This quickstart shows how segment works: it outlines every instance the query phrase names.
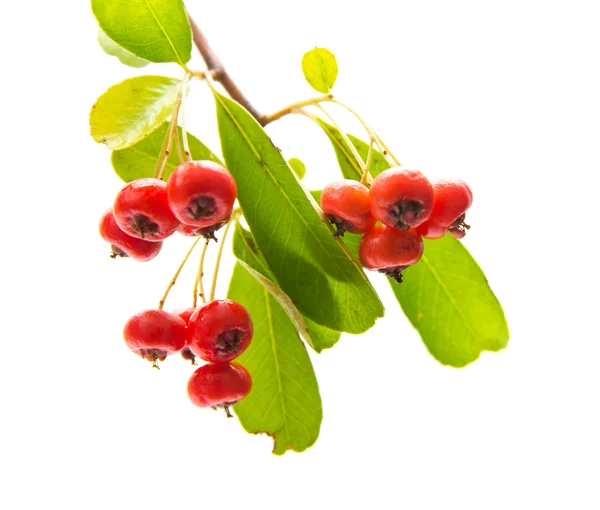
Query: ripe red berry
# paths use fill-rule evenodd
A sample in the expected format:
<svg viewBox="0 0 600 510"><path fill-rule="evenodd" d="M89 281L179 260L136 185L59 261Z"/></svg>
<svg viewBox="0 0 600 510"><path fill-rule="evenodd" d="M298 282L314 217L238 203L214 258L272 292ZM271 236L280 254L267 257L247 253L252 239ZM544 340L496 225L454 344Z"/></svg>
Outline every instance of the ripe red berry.
<svg viewBox="0 0 600 510"><path fill-rule="evenodd" d="M145 359L153 362L153 366L158 367L157 361L163 361L167 355L180 351L185 345L187 332L185 321L180 317L162 310L154 309L149 309L132 316L125 324L123 333L126 344L131 350Z"/></svg>
<svg viewBox="0 0 600 510"><path fill-rule="evenodd" d="M370 190L370 203L373 216L387 226L396 228L405 231L422 223L430 214L434 199L433 189L430 183L422 173L416 170L409 170L396 167L384 171L373 180Z"/></svg>
<svg viewBox="0 0 600 510"><path fill-rule="evenodd" d="M196 309L191 307L181 307L172 311L172 313L182 318L186 322L186 328L192 315ZM195 356L191 350L188 345L188 337L186 333L186 345L181 351L181 357L186 360L191 361L192 365L197 365Z"/></svg>
<svg viewBox="0 0 600 510"><path fill-rule="evenodd" d="M376 221L371 212L369 201L369 189L361 183L351 180L345 180L329 184L323 189L320 200L322 210L337 228L334 237L342 235L347 231L353 233L364 233L370 230L375 225Z"/></svg>
<svg viewBox="0 0 600 510"><path fill-rule="evenodd" d="M400 284L402 280L402 272L405 268L418 262L423 253L424 246L420 234L414 229L410 229L404 232L394 228L383 225L378 225L362 237L359 246L359 256L363 265L369 269L376 270L396 279Z"/></svg>
<svg viewBox="0 0 600 510"><path fill-rule="evenodd" d="M171 235L176 230L179 223L177 219L170 210L167 195L166 185L162 180L151 178L137 179L131 182L117 194L114 205L114 217L119 227L129 235L149 241L159 241Z"/></svg>
<svg viewBox="0 0 600 510"><path fill-rule="evenodd" d="M211 240L218 241L214 234L218 230L222 227L229 221L229 216L227 219L205 228L201 228L194 225L189 225L182 223L178 226L177 231L183 235L190 237L202 236L208 239L213 239Z"/></svg>
<svg viewBox="0 0 600 510"><path fill-rule="evenodd" d="M249 393L252 387L252 380L248 371L242 366L236 363L219 363L204 365L196 370L189 380L187 388L190 399L198 407L224 407L227 414L231 418L228 407L242 399Z"/></svg>
<svg viewBox="0 0 600 510"><path fill-rule="evenodd" d="M225 362L230 361L244 352L250 343L253 333L253 325L247 310L239 303L229 300L214 300L197 309L191 317L188 326L188 344L194 354L204 360L211 362Z"/></svg>
<svg viewBox="0 0 600 510"><path fill-rule="evenodd" d="M202 228L210 227L222 222L230 217L237 194L236 184L230 173L222 165L204 159L203 161L190 161L180 164L169 177L167 184L167 190L170 207L174 214L182 223Z"/></svg>
<svg viewBox="0 0 600 510"><path fill-rule="evenodd" d="M447 231L459 239L463 238L470 226L465 223L466 212L471 206L473 197L469 186L461 180L444 180L433 183L434 193L434 203L430 217L422 224L417 228L422 236L431 239L435 239L443 237Z"/></svg>
<svg viewBox="0 0 600 510"><path fill-rule="evenodd" d="M162 241L154 242L147 241L131 236L120 229L116 222L111 208L105 212L100 221L99 229L102 239L111 244L112 252L111 258L122 257L130 257L139 261L148 261L154 258L158 254L162 247Z"/></svg>

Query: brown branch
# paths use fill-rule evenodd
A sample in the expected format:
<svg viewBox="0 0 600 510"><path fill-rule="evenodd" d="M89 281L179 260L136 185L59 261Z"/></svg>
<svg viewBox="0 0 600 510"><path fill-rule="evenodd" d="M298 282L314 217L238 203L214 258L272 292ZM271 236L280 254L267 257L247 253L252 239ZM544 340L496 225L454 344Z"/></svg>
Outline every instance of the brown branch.
<svg viewBox="0 0 600 510"><path fill-rule="evenodd" d="M220 82L232 99L239 103L263 126L268 123L266 118L251 104L225 69L221 61L209 44L206 38L188 12L188 17L192 31L194 44L198 49L207 66L209 71L212 71L214 80Z"/></svg>

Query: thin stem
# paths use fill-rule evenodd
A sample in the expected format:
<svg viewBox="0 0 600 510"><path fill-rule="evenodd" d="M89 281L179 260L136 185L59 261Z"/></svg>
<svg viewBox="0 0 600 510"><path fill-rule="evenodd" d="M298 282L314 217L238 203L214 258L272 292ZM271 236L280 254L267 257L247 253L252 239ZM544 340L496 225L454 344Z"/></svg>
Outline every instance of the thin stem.
<svg viewBox="0 0 600 510"><path fill-rule="evenodd" d="M186 160L190 161L192 159L189 144L188 136L186 128L186 99L187 95L185 90L181 100L181 105L180 122L184 152ZM184 82L182 86L182 89L187 87L187 85L193 74L188 73L184 79Z"/></svg>
<svg viewBox="0 0 600 510"><path fill-rule="evenodd" d="M367 181L367 179L369 175L369 171L372 159L374 141L373 137L370 137L370 141L367 158L366 165L365 164L366 167L361 177L360 182L360 183L364 185Z"/></svg>
<svg viewBox="0 0 600 510"><path fill-rule="evenodd" d="M165 154L169 138L169 128L167 128L159 154L153 175L154 178L157 178L159 174Z"/></svg>
<svg viewBox="0 0 600 510"><path fill-rule="evenodd" d="M181 272L184 266L198 242L200 238L197 238L194 242L188 251L170 282L162 298L159 302L158 309L162 309L170 291L175 284L179 275Z"/></svg>
<svg viewBox="0 0 600 510"><path fill-rule="evenodd" d="M233 216L226 225L222 236L217 255L211 288L209 300L210 301L214 300L215 295L218 276L222 254L228 232L232 223Z"/></svg>
<svg viewBox="0 0 600 510"><path fill-rule="evenodd" d="M325 95L298 101L287 106L269 115L263 115L264 125L268 124L285 116L293 112L293 111L307 106L316 105L322 102L328 101L332 100L334 96L331 94L327 94Z"/></svg>
<svg viewBox="0 0 600 510"><path fill-rule="evenodd" d="M196 308L197 304L197 298L199 294L203 303L206 303L204 287L203 282L204 268L203 270L204 262L205 258L210 239L207 238L203 247L201 254L197 273L194 288L193 304L193 308Z"/></svg>
<svg viewBox="0 0 600 510"><path fill-rule="evenodd" d="M180 161L181 164L185 161L182 150L181 141L179 133L179 129L175 131L176 135L176 144L178 155L178 157Z"/></svg>

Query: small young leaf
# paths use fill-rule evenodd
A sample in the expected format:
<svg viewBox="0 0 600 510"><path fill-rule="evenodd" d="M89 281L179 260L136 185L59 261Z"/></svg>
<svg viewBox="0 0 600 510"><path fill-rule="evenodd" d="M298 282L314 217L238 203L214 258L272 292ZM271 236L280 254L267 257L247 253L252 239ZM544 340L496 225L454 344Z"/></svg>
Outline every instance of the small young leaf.
<svg viewBox="0 0 600 510"><path fill-rule="evenodd" d="M106 53L111 56L117 57L120 62L128 66L135 68L142 68L150 63L146 60L138 57L120 46L107 36L105 32L99 27L97 38L99 44Z"/></svg>
<svg viewBox="0 0 600 510"><path fill-rule="evenodd" d="M383 316L383 306L358 263L349 257L342 243L333 239L331 225L325 222L311 197L300 185L286 162L257 121L235 101L215 93L221 142L225 161L238 186L238 199L257 244L277 282L304 315L333 330L360 333L370 328L378 317Z"/></svg>
<svg viewBox="0 0 600 510"><path fill-rule="evenodd" d="M167 132L169 123L165 121L160 127L134 145L125 149L113 151L111 159L114 170L123 181L127 183L137 179L153 176L158 156L165 136ZM217 156L197 138L188 133L189 147L194 160L209 160L222 164ZM165 181L180 162L176 151L172 150L164 174ZM180 138L182 134L181 128L178 127Z"/></svg>
<svg viewBox="0 0 600 510"><path fill-rule="evenodd" d="M279 288L273 275L269 269L250 232L242 228L238 222L233 239L233 251L238 260L244 267L275 298L286 312L299 333L304 339L316 352L320 352L324 349L331 347L339 340L341 333L324 327L317 324L301 314L288 296Z"/></svg>
<svg viewBox="0 0 600 510"><path fill-rule="evenodd" d="M161 76L146 75L132 78L111 87L102 95L98 99L90 113L90 133L96 142L105 144L109 149L118 150L130 147L153 131L162 123L171 116L182 83L178 80Z"/></svg>
<svg viewBox="0 0 600 510"><path fill-rule="evenodd" d="M309 356L287 315L272 295L239 264L235 265L227 297L244 305L252 317L254 328L253 340L248 349L236 360L250 371L253 382L252 390L248 396L234 405L234 410L245 430L252 433L267 433L274 438L274 454L280 455L289 450L300 452L313 445L319 434L322 417L322 406L317 381Z"/></svg>
<svg viewBox="0 0 600 510"><path fill-rule="evenodd" d="M288 160L288 163L299 179L302 180L304 177L306 173L306 168L303 162L297 158L292 158Z"/></svg>
<svg viewBox="0 0 600 510"><path fill-rule="evenodd" d="M324 48L316 48L304 54L302 61L302 68L305 78L312 88L323 93L327 93L333 86L336 80L338 72L337 62L335 56L328 50Z"/></svg>
<svg viewBox="0 0 600 510"><path fill-rule="evenodd" d="M135 55L148 61L156 63L165 63L170 62L177 63L184 67L191 57L192 39L191 30L182 0L92 0L92 9L103 31L117 44Z"/></svg>
<svg viewBox="0 0 600 510"><path fill-rule="evenodd" d="M431 354L442 364L461 367L475 361L483 350L496 351L506 348L509 338L508 326L501 306L491 290L483 272L461 242L448 234L444 238L436 240L425 240L424 254L420 262L404 271L404 280L401 285L391 281L392 288L406 315L418 331Z"/></svg>

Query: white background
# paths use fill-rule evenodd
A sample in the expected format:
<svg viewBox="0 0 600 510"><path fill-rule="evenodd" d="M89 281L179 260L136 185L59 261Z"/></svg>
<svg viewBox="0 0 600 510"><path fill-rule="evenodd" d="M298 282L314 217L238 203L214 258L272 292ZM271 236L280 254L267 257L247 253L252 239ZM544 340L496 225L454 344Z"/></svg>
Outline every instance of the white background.
<svg viewBox="0 0 600 510"><path fill-rule="evenodd" d="M137 73L182 74L172 65L134 71L102 53L95 41L96 24L87 2L4 2L0 7L2 62L2 255L0 296L2 307L0 506L7 509L207 508L352 508L463 509L600 508L599 368L597 223L600 119L599 47L597 1L456 1L282 2L255 0L245 2L189 2L191 10L241 87L261 110L270 111L314 94L303 80L299 63L304 52L316 45L329 47L338 57L340 72L335 93L366 116L407 166L418 168L432 178L457 175L470 183L475 195L466 244L480 263L506 312L512 336L508 348L460 370L440 366L428 353L381 278L372 276L388 312L365 336L345 336L333 350L312 356L324 404L324 418L318 443L304 453L273 457L269 437L246 435L237 421L190 405L184 388L192 368L178 359L169 359L158 373L126 349L121 336L123 321L140 309L155 306L188 243L181 238L169 240L159 258L147 264L110 260L96 223L122 185L111 169L108 151L88 137L87 115L94 100L110 85ZM323 135L305 118L291 118L269 126L269 132L287 157L298 156L308 165L307 185L318 188L338 176L334 155ZM189 104L189 129L218 152L214 107L203 83L195 82ZM184 273L166 308L189 301L191 271ZM359 126L340 117L348 129L359 134ZM218 292L223 295L228 280L225 273Z"/></svg>

